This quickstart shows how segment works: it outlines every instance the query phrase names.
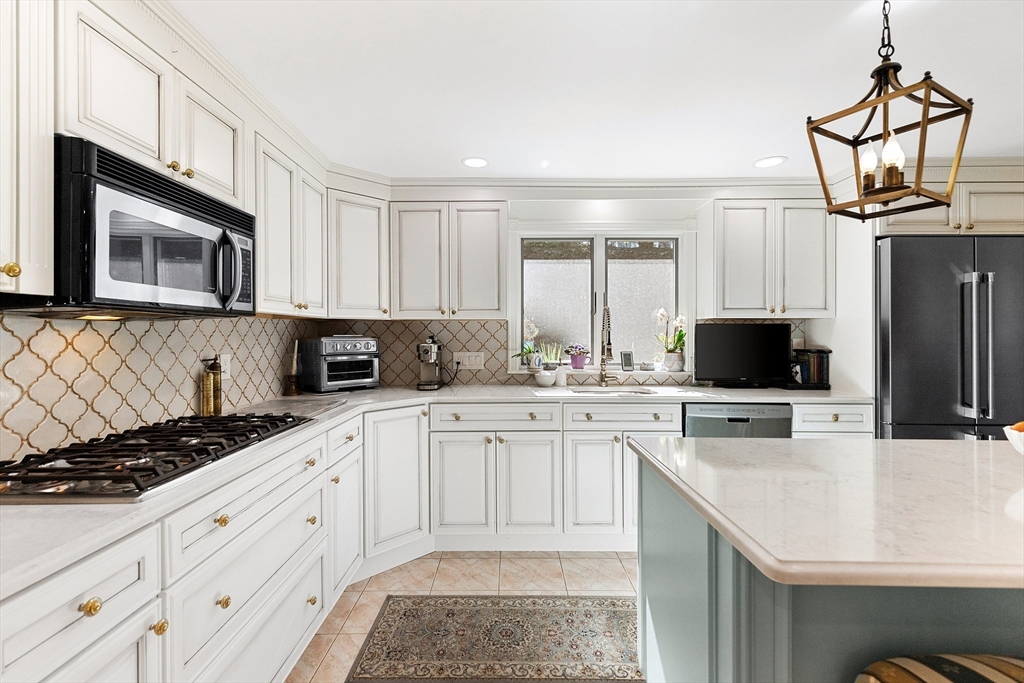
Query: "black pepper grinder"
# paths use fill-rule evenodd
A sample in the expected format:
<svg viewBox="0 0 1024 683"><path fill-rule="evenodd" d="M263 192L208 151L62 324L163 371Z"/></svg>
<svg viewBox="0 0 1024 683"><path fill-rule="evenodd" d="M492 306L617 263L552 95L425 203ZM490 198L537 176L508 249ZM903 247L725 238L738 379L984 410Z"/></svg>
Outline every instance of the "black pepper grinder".
<svg viewBox="0 0 1024 683"><path fill-rule="evenodd" d="M200 361L207 364L202 375L202 391L201 416L220 416L222 412L222 391L221 386L222 368L217 357Z"/></svg>

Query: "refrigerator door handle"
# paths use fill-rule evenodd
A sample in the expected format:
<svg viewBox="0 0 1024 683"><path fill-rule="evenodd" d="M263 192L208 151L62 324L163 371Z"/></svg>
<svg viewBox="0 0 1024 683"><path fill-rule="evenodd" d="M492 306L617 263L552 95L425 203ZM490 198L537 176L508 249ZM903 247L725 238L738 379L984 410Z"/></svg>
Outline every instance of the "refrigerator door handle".
<svg viewBox="0 0 1024 683"><path fill-rule="evenodd" d="M980 388L980 317L979 313L980 299L980 290L979 285L982 275L978 271L965 274L965 280L970 284L971 292L971 399L969 407L965 405L965 416L976 420L980 414L978 407Z"/></svg>
<svg viewBox="0 0 1024 683"><path fill-rule="evenodd" d="M983 416L988 419L994 419L994 405L995 397L994 384L995 380L994 363L995 348L994 339L994 272L988 272L984 274L987 292L987 390L988 396Z"/></svg>

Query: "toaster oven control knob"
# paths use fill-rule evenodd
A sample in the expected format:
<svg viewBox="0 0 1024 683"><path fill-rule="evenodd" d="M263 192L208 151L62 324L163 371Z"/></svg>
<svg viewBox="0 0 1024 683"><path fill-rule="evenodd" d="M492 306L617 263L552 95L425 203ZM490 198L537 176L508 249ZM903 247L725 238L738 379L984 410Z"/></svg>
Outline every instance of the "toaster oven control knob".
<svg viewBox="0 0 1024 683"><path fill-rule="evenodd" d="M354 346L355 350L361 350L362 348L362 343L360 342L355 342Z"/></svg>
<svg viewBox="0 0 1024 683"><path fill-rule="evenodd" d="M332 350L336 351L340 351L341 349L341 343L339 342L334 342L332 346Z"/></svg>
<svg viewBox="0 0 1024 683"><path fill-rule="evenodd" d="M351 350L352 348L352 343L350 342L345 342L344 345L344 349L347 350Z"/></svg>

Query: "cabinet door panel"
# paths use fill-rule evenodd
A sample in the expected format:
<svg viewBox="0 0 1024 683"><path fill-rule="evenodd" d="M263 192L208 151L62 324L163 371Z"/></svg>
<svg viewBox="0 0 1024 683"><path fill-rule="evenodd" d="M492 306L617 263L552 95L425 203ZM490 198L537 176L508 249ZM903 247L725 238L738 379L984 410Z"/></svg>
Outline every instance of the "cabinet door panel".
<svg viewBox="0 0 1024 683"><path fill-rule="evenodd" d="M507 210L505 203L487 203L483 204L451 204L449 217L451 314L453 318L473 319L504 318L505 282L505 265Z"/></svg>
<svg viewBox="0 0 1024 683"><path fill-rule="evenodd" d="M820 202L780 202L777 219L779 256L778 314L797 318L826 317L834 315L834 265L835 257L834 234L834 223Z"/></svg>
<svg viewBox="0 0 1024 683"><path fill-rule="evenodd" d="M194 83L179 74L178 79L179 85L178 100L180 104L179 139L176 157L184 169L193 169L195 176L188 183L197 189L240 207L244 202L243 191L244 126L241 120Z"/></svg>
<svg viewBox="0 0 1024 683"><path fill-rule="evenodd" d="M486 533L495 531L495 475L494 471L495 449L493 433L478 432L474 433L434 433L431 438L432 525L434 533Z"/></svg>
<svg viewBox="0 0 1024 683"><path fill-rule="evenodd" d="M427 412L420 406L369 413L364 417L364 449L367 471L367 526L365 555L369 557L425 535L427 531L427 458L426 421L421 412Z"/></svg>
<svg viewBox="0 0 1024 683"><path fill-rule="evenodd" d="M327 317L327 282L326 189L312 178L300 172L300 209L298 242L300 242L299 252L301 259L293 262L299 286L297 297L303 304L302 315L314 317Z"/></svg>
<svg viewBox="0 0 1024 683"><path fill-rule="evenodd" d="M391 210L391 226L393 317L403 319L435 319L448 317L448 208L447 204L421 203L417 204L393 204Z"/></svg>
<svg viewBox="0 0 1024 683"><path fill-rule="evenodd" d="M771 202L745 201L719 202L716 206L715 235L716 270L715 279L717 316L722 317L770 317L774 315L775 275L774 219Z"/></svg>
<svg viewBox="0 0 1024 683"><path fill-rule="evenodd" d="M497 467L498 498L498 533L562 533L562 489L561 432L525 432L521 433L498 433Z"/></svg>
<svg viewBox="0 0 1024 683"><path fill-rule="evenodd" d="M622 531L622 442L621 433L604 433L566 434L564 450L565 466L565 516L567 533L618 533Z"/></svg>
<svg viewBox="0 0 1024 683"><path fill-rule="evenodd" d="M294 261L293 240L293 226L295 219L295 209L293 205L294 190L297 182L297 168L289 159L257 135L257 241L256 250L260 268L256 283L258 312L294 315L297 311L293 297L293 281L292 265Z"/></svg>
<svg viewBox="0 0 1024 683"><path fill-rule="evenodd" d="M46 679L55 683L157 683L162 680L161 640L167 639L170 635L158 636L150 628L162 618L159 600L155 600L130 617L81 655Z"/></svg>
<svg viewBox="0 0 1024 683"><path fill-rule="evenodd" d="M880 219L883 234L956 234L960 230L954 226L962 222L959 207L959 185L955 185L950 206L941 206L895 215ZM946 193L947 183L923 183L923 187L939 193Z"/></svg>
<svg viewBox="0 0 1024 683"><path fill-rule="evenodd" d="M63 35L64 71L63 126L66 131L90 139L163 172L167 172L168 153L168 102L172 92L173 68L157 54L90 3L70 1L64 5Z"/></svg>
<svg viewBox="0 0 1024 683"><path fill-rule="evenodd" d="M387 319L389 306L387 202L381 201L331 190L329 194L330 201L329 236L329 316L365 319Z"/></svg>
<svg viewBox="0 0 1024 683"><path fill-rule="evenodd" d="M960 187L964 205L964 228L967 234L990 233L1024 233L1024 183L962 183Z"/></svg>
<svg viewBox="0 0 1024 683"><path fill-rule="evenodd" d="M361 562L363 542L363 458L361 451L352 454L340 462L329 471L331 511L333 522L330 534L330 542L332 563L332 588L335 595L340 594L344 589Z"/></svg>

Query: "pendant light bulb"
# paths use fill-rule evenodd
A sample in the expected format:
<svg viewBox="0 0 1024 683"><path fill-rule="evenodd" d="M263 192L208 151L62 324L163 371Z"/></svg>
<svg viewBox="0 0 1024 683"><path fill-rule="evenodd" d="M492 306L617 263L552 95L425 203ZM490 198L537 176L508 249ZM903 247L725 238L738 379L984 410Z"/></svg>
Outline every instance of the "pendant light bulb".
<svg viewBox="0 0 1024 683"><path fill-rule="evenodd" d="M889 137L882 149L881 159L884 167L895 166L904 155L895 135L890 132Z"/></svg>
<svg viewBox="0 0 1024 683"><path fill-rule="evenodd" d="M899 155L896 161L896 167L902 171L904 167L906 161L906 157L904 152L900 149Z"/></svg>
<svg viewBox="0 0 1024 683"><path fill-rule="evenodd" d="M872 172L876 169L878 162L878 158L876 153L873 148L873 143L869 143L869 146L860 159L860 169L862 174Z"/></svg>

